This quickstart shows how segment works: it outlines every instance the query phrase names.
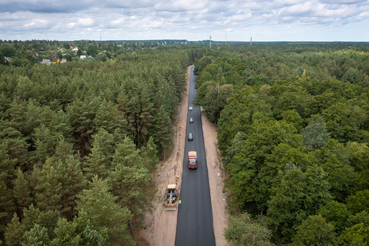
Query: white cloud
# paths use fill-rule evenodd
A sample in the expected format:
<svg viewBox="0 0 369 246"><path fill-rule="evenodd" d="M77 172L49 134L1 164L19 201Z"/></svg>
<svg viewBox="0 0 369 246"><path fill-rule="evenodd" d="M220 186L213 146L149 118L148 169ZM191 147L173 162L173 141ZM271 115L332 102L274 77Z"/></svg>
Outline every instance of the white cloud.
<svg viewBox="0 0 369 246"><path fill-rule="evenodd" d="M369 17L369 11L366 11L361 13L356 17L356 21L357 19L359 21Z"/></svg>
<svg viewBox="0 0 369 246"><path fill-rule="evenodd" d="M77 24L75 23L68 23L67 26L68 28L72 28Z"/></svg>
<svg viewBox="0 0 369 246"><path fill-rule="evenodd" d="M134 39L135 35L144 37L161 38L185 38L191 40L206 38L212 33L218 33L224 36L224 30L232 29L233 37L243 39L245 30L255 31L272 29L274 34L263 33L264 36L276 37L273 29L281 27L278 33L295 30L296 25L303 29L312 26L319 30L330 28L340 29L343 25L348 26L369 21L369 2L362 0L234 0L215 1L209 0L204 1L192 0L128 0L124 1L112 0L103 1L91 0L72 1L32 0L1 0L0 5L0 27L1 39L9 39L20 36L24 39L29 39L31 35L53 40L56 35L61 39L97 39L93 36L102 34L108 39L123 39L130 38ZM358 32L358 38L362 38L362 32Z"/></svg>
<svg viewBox="0 0 369 246"><path fill-rule="evenodd" d="M94 20L91 18L78 18L77 21L77 25L84 26L92 26L94 24Z"/></svg>

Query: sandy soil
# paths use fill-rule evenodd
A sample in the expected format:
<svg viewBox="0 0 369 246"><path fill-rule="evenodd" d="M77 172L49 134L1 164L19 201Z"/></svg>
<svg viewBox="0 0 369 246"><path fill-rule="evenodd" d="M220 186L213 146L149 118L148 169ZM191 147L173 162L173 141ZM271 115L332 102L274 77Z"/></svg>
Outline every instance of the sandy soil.
<svg viewBox="0 0 369 246"><path fill-rule="evenodd" d="M223 189L224 185L221 164L219 151L217 147L217 135L216 128L211 122L210 123L203 112L201 116L204 139L205 150L206 154L206 158L208 170L209 183L211 199L214 232L216 245L219 246L227 245L226 241L223 235L223 231L226 226L227 228L228 216L227 210L226 208L227 204L226 200L227 194L223 193ZM204 110L201 108L202 112Z"/></svg>
<svg viewBox="0 0 369 246"><path fill-rule="evenodd" d="M178 211L164 211L163 206L163 202L166 185L170 183L177 183L180 192L181 184L181 180L183 168L184 148L185 148L187 116L190 75L190 67L187 68L187 82L186 93L182 93L181 106L178 111L175 123L173 127L174 134L173 138L174 148L172 154L158 170L154 180L157 191L152 202L154 212L145 214L145 219L143 225L145 229L140 230L140 235L146 239L152 246L174 246L175 242L177 219L177 215ZM218 175L218 170L220 170L216 145L217 141L217 137L216 128L202 114L202 120L206 155L208 168L212 207L215 239L217 246L227 245L223 235L223 228L227 227L228 215L226 209L226 201L224 200L222 175ZM148 244L139 244L143 246Z"/></svg>

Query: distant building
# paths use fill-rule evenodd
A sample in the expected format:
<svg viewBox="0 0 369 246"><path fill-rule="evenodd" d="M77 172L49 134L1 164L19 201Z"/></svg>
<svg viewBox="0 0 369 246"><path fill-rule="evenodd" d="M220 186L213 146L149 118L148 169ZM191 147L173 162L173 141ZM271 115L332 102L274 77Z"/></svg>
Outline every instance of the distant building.
<svg viewBox="0 0 369 246"><path fill-rule="evenodd" d="M66 63L67 61L68 60L64 58L59 62L62 63Z"/></svg>
<svg viewBox="0 0 369 246"><path fill-rule="evenodd" d="M85 59L86 57L86 55L82 55L81 54L80 59Z"/></svg>
<svg viewBox="0 0 369 246"><path fill-rule="evenodd" d="M73 51L74 53L78 52L78 47L74 48L73 47Z"/></svg>
<svg viewBox="0 0 369 246"><path fill-rule="evenodd" d="M51 60L49 59L44 59L41 61L41 65L42 64L50 65L51 64Z"/></svg>
<svg viewBox="0 0 369 246"><path fill-rule="evenodd" d="M59 63L60 63L60 59L58 58L53 58L51 62L54 64Z"/></svg>

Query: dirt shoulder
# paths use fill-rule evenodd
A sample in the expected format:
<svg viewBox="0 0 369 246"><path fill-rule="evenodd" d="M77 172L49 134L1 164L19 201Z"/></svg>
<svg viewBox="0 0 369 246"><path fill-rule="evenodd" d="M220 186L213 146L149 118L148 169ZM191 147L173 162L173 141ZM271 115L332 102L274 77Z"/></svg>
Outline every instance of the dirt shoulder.
<svg viewBox="0 0 369 246"><path fill-rule="evenodd" d="M187 84L185 93L182 94L181 105L178 110L175 122L172 128L174 133L173 138L173 143L174 145L172 154L157 171L154 180L155 185L158 189L152 202L153 210L152 214L148 212L145 215L145 219L143 225L146 229L140 230L140 235L146 239L150 244L152 246L170 246L175 244L175 240L177 223L177 217L178 211L164 211L163 206L166 185L170 183L177 183L180 192L181 182L177 179L177 175L182 178L184 152L185 146L188 103L190 75L190 67L188 67L186 76L187 78ZM143 246L147 244L139 244Z"/></svg>
<svg viewBox="0 0 369 246"><path fill-rule="evenodd" d="M228 218L228 213L226 208L227 204L226 198L227 194L223 192L224 182L222 172L221 164L219 160L219 151L217 147L217 134L216 127L210 122L209 122L204 113L202 113L201 116L204 139L205 150L206 154L206 159L208 171L209 183L212 209L215 240L217 246L222 246L227 245L226 241L223 235L223 231L226 226L227 228ZM204 110L201 108L202 112Z"/></svg>
<svg viewBox="0 0 369 246"><path fill-rule="evenodd" d="M187 114L190 76L190 67L187 68L187 81L186 92L182 94L181 105L178 110L176 119L173 128L174 134L173 139L174 147L171 155L158 170L154 178L154 184L158 188L154 198L151 202L153 207L153 213L146 212L143 225L144 229L139 232L141 236L147 240L151 246L174 246L176 233L177 221L177 215L178 211L164 211L163 207L164 195L167 183L177 183L180 191L182 181L177 179L177 174L181 179L183 168L183 163L186 135ZM205 147L208 170L211 198L215 239L217 246L222 246L227 244L223 236L223 228L227 227L228 216L226 208L225 194L223 192L223 182L222 175L218 175L218 170L220 170L216 145L217 139L216 127L209 122L202 113L202 125L205 142ZM142 246L148 244L139 244Z"/></svg>

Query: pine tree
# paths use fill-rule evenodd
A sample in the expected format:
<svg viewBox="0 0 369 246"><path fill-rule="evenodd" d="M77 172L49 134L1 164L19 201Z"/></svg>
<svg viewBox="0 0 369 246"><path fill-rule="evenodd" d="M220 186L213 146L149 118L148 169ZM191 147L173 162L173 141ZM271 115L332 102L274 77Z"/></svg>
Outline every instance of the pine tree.
<svg viewBox="0 0 369 246"><path fill-rule="evenodd" d="M75 208L76 206L77 196L87 185L85 178L83 175L81 167L80 162L71 155L66 161L66 165L64 169L65 173L62 180L63 194L64 192L63 199L65 202L64 208L70 212L65 216L70 220L76 215Z"/></svg>
<svg viewBox="0 0 369 246"><path fill-rule="evenodd" d="M145 146L147 144L150 130L154 122L153 122L154 117L152 115L154 112L153 108L153 104L151 101L151 97L148 86L143 86L142 90L141 91L141 98L140 96L141 104L141 112L140 116L141 132L144 138L144 142Z"/></svg>
<svg viewBox="0 0 369 246"><path fill-rule="evenodd" d="M64 137L66 141L71 142L75 140L71 137L72 131L72 125L71 127L69 116L61 109L56 112L53 112L50 124L48 127L51 131L53 135L57 139L61 139L59 138Z"/></svg>
<svg viewBox="0 0 369 246"><path fill-rule="evenodd" d="M7 223L11 221L13 213L16 211L15 205L13 199L12 193L10 189L8 189L4 181L0 181L0 234L3 234L5 230L5 226Z"/></svg>
<svg viewBox="0 0 369 246"><path fill-rule="evenodd" d="M115 136L114 136L103 129L99 129L99 131L95 134L93 136L93 147L95 144L99 144L100 148L102 148L103 154L106 159L106 166L109 167L110 167L110 162L112 161L112 157L114 153L116 143L115 138Z"/></svg>
<svg viewBox="0 0 369 246"><path fill-rule="evenodd" d="M168 115L165 111L163 105L162 105L157 112L156 117L156 122L155 126L156 126L155 140L160 146L160 150L163 151L163 155L164 159L166 158L165 151L168 145L171 143L172 139L171 121Z"/></svg>
<svg viewBox="0 0 369 246"><path fill-rule="evenodd" d="M6 245L13 246L19 246L22 239L22 237L25 231L23 226L20 222L18 217L16 213L14 213L13 217L10 223L7 224L7 227L5 233L5 241Z"/></svg>
<svg viewBox="0 0 369 246"><path fill-rule="evenodd" d="M25 104L19 97L15 97L11 103L10 102L10 107L7 112L9 114L10 118L10 120L14 122L15 129L21 132L22 132L23 128L23 124L25 120L24 118Z"/></svg>
<svg viewBox="0 0 369 246"><path fill-rule="evenodd" d="M94 121L97 129L105 129L108 133L113 134L116 129L121 129L119 130L123 133L126 131L127 127L127 123L123 116L119 111L118 107L111 102L107 102L103 100L98 110L95 118Z"/></svg>
<svg viewBox="0 0 369 246"><path fill-rule="evenodd" d="M29 182L26 178L25 175L21 169L18 169L16 173L17 173L17 177L14 181L13 197L14 197L17 208L18 213L21 219L23 218L23 210L24 208L28 208L31 203L33 202L33 197L32 199L31 194Z"/></svg>
<svg viewBox="0 0 369 246"><path fill-rule="evenodd" d="M94 138L92 152L89 156L86 156L86 160L84 170L86 173L87 180L91 180L94 175L98 175L99 177L106 178L107 172L111 167L111 163L114 150L115 141L113 135L108 133L105 129L100 129L97 134L93 135L93 140Z"/></svg>
<svg viewBox="0 0 369 246"><path fill-rule="evenodd" d="M79 155L78 153L74 153L73 146L73 144L66 141L64 137L62 137L58 139L58 142L55 150L55 154L51 157L55 160L61 160L64 164L70 156L72 156L76 159L79 159Z"/></svg>
<svg viewBox="0 0 369 246"><path fill-rule="evenodd" d="M134 122L132 122L133 124L132 128L134 129L133 133L134 137L134 142L138 145L139 145L140 133L140 111L141 113L140 105L140 101L138 95L133 95L131 99L131 108L133 115Z"/></svg>
<svg viewBox="0 0 369 246"><path fill-rule="evenodd" d="M140 150L138 150L130 138L125 138L122 144L118 144L113 159L112 166L113 170L109 172L109 177L108 182L112 190L113 195L117 196L120 205L129 207L132 212L137 215L141 213L140 209L146 204L146 191L144 190L151 178L148 171L143 162L143 159L140 154Z"/></svg>
<svg viewBox="0 0 369 246"><path fill-rule="evenodd" d="M22 226L21 231L25 232L29 231L33 228L35 224L37 224L47 229L48 238L51 240L56 237L54 231L57 225L58 220L60 216L60 215L59 211L55 211L50 210L46 211L41 211L37 208L35 208L32 203L28 209L24 209L23 214L24 212L24 218L22 221ZM24 238L21 239L24 240Z"/></svg>
<svg viewBox="0 0 369 246"><path fill-rule="evenodd" d="M136 149L136 145L134 144L130 138L126 137L123 141L123 143L119 143L115 149L115 153L113 157L112 166L113 168L118 165L121 164L125 166L131 167L135 166L139 167L143 167L143 162L142 158L140 154L140 149Z"/></svg>
<svg viewBox="0 0 369 246"><path fill-rule="evenodd" d="M0 119L3 118L7 118L8 116L7 110L9 109L11 101L8 97L4 91L3 91L1 92L0 93Z"/></svg>
<svg viewBox="0 0 369 246"><path fill-rule="evenodd" d="M36 147L35 156L37 162L42 163L46 160L46 158L51 156L55 153L55 149L59 141L71 142L72 140L70 136L71 131L71 127L67 116L62 110L56 113L52 111L49 107L45 107L41 115L41 125L35 129L34 138L35 143Z"/></svg>
<svg viewBox="0 0 369 246"><path fill-rule="evenodd" d="M60 181L61 177L61 173L59 173L60 169L56 168L55 167L51 159L47 159L45 164L42 170L37 178L38 182L35 188L36 192L36 199L37 205L42 211L49 210L58 210L62 208L61 202L62 198L62 184ZM63 164L59 163L55 165L58 166L57 167Z"/></svg>
<svg viewBox="0 0 369 246"><path fill-rule="evenodd" d="M121 88L121 91L117 98L117 105L116 105L118 110L122 116L126 123L126 129L124 129L124 132L131 132L131 134L133 133L135 128L134 125L134 118L130 109L130 102L127 95L125 94L125 90L123 85Z"/></svg>
<svg viewBox="0 0 369 246"><path fill-rule="evenodd" d="M25 232L23 236L24 239L22 243L20 244L23 246L41 246L48 245L50 240L47 232L47 228L41 226L37 224L35 224L33 228L30 230Z"/></svg>
<svg viewBox="0 0 369 246"><path fill-rule="evenodd" d="M58 221L57 226L54 231L56 235L56 238L51 241L50 245L55 246L59 246L66 245L75 246L82 245L83 240L79 234L77 232L77 224L75 221L71 222L68 222L67 219L61 218Z"/></svg>
<svg viewBox="0 0 369 246"><path fill-rule="evenodd" d="M0 145L0 181L2 181L9 185L12 181L14 176L14 169L16 165L16 159L10 159L9 156L6 151L6 147L5 143L1 144Z"/></svg>
<svg viewBox="0 0 369 246"><path fill-rule="evenodd" d="M23 136L21 132L17 128L17 123L13 121L7 121L0 118L0 143L6 152L9 159L16 159L17 165L24 167L29 163L29 156L27 150L29 144L26 142L27 138Z"/></svg>
<svg viewBox="0 0 369 246"><path fill-rule="evenodd" d="M67 107L67 111L70 121L75 133L78 137L79 147L82 158L86 154L85 152L90 150L91 146L91 134L95 134L95 129L94 120L98 105L100 104L100 99L96 97L87 98L83 101L78 99L74 101ZM87 144L87 146L84 145Z"/></svg>
<svg viewBox="0 0 369 246"><path fill-rule="evenodd" d="M28 104L27 102L26 108L24 114L25 122L23 126L24 132L27 135L31 135L34 131L35 128L39 127L40 123L40 114L41 116L42 109L39 105L39 103L34 99L29 99Z"/></svg>
<svg viewBox="0 0 369 246"><path fill-rule="evenodd" d="M121 206L128 207L132 213L137 216L142 213L142 209L147 203L147 193L145 189L151 179L151 177L148 171L145 167L130 166L126 166L122 163L118 163L120 164L115 165L115 169L109 173L109 177L108 182L112 190L112 194L118 198L118 202Z"/></svg>
<svg viewBox="0 0 369 246"><path fill-rule="evenodd" d="M132 216L127 208L122 208L115 203L116 198L109 193L108 186L105 181L102 180L95 176L90 185L91 189L83 191L79 196L80 199L77 203L77 210L86 213L88 218L90 218L91 224L96 231L107 229L109 237L108 241L113 244L135 245L134 241L129 235L127 231L127 222Z"/></svg>
<svg viewBox="0 0 369 246"><path fill-rule="evenodd" d="M156 165L159 164L159 161L157 148L154 142L153 137L150 137L146 147L145 146L143 151L142 151L146 166L150 171L154 171L156 169Z"/></svg>
<svg viewBox="0 0 369 246"><path fill-rule="evenodd" d="M86 182L83 176L79 155L73 153L73 145L65 141L63 136L58 142L54 156L50 157L50 161L56 164L57 171L58 175L62 188L62 199L61 201L62 207L60 211L66 216L70 221L75 214L74 208L76 200L76 196L82 189L86 187Z"/></svg>
<svg viewBox="0 0 369 246"><path fill-rule="evenodd" d="M85 171L87 180L91 181L94 176L97 175L102 178L106 178L107 176L108 167L106 165L106 159L104 156L103 151L100 147L99 143L94 143L94 146L90 155L85 157L86 159L84 171Z"/></svg>
<svg viewBox="0 0 369 246"><path fill-rule="evenodd" d="M107 132L112 133L114 132L115 125L114 124L114 117L112 113L112 110L114 107L113 103L109 101L108 103L105 99L104 99L99 106L98 110L97 111L95 119L94 117L94 122L96 126L96 128L102 128L106 130Z"/></svg>
<svg viewBox="0 0 369 246"><path fill-rule="evenodd" d="M57 139L53 136L51 132L45 125L41 125L41 126L35 129L34 139L35 143L36 150L35 151L34 161L40 165L40 166L45 162L48 157L53 155L55 151L55 147Z"/></svg>
<svg viewBox="0 0 369 246"><path fill-rule="evenodd" d="M38 183L38 179L40 175L41 171L40 168L35 165L31 171L29 175L26 176L26 177L29 181L30 191L31 189L31 196L34 200L36 196L36 187Z"/></svg>
<svg viewBox="0 0 369 246"><path fill-rule="evenodd" d="M86 212L82 211L80 211L78 215L78 217L75 217L73 223L74 221L77 225L77 232L83 240L83 244L81 245L100 245L102 246L107 245L106 241L108 238L108 229L104 229L97 231L91 223L91 221Z"/></svg>
<svg viewBox="0 0 369 246"><path fill-rule="evenodd" d="M73 221L69 222L63 218L59 218L58 224L54 231L57 237L49 244L53 246L74 245L99 245L103 246L106 245L107 233L107 229L99 232L93 229L93 227L90 222L85 212L80 212L78 217L75 217Z"/></svg>

